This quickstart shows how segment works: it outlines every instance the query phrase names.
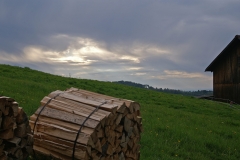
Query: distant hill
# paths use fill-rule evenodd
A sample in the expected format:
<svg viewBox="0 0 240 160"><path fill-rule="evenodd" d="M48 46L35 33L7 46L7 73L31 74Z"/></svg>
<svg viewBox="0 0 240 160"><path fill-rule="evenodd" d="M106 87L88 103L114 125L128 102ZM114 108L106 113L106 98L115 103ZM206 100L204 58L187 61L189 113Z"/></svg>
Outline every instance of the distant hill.
<svg viewBox="0 0 240 160"><path fill-rule="evenodd" d="M148 90L153 90L161 92L169 93L174 94L178 94L190 96L203 96L203 95L207 96L211 96L213 95L213 91L209 90L205 90L191 91L185 91L173 89L165 88L155 88L151 86L146 84L142 84L129 81L125 81L121 80L123 81L114 81L114 83L124 84L125 85L141 88L150 89Z"/></svg>

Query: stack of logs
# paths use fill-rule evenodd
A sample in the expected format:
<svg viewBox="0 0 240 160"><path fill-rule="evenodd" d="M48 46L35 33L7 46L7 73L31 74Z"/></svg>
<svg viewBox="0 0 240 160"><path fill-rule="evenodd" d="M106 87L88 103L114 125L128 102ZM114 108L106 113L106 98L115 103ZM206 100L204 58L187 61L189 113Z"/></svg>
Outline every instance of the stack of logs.
<svg viewBox="0 0 240 160"><path fill-rule="evenodd" d="M8 97L2 96L0 98L0 158L1 160L8 159L17 159L19 160L26 159L32 151L32 142L31 127L30 129L28 118L26 114L23 110L14 99Z"/></svg>
<svg viewBox="0 0 240 160"><path fill-rule="evenodd" d="M65 91L54 91L42 99L41 106L30 118L30 124L34 137L34 142L33 149L38 153L51 156L58 159L107 160L136 160L140 159L140 147L139 143L142 130L142 119L140 116L140 105L136 102L128 100L116 98L88 91L74 88L71 88Z"/></svg>

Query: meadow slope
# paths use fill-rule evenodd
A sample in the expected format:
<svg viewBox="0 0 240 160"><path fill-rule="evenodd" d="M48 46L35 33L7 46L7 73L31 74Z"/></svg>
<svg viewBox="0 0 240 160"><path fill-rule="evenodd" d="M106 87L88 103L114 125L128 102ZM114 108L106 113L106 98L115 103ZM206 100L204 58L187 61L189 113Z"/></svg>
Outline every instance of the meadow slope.
<svg viewBox="0 0 240 160"><path fill-rule="evenodd" d="M34 113L40 104L40 100L46 95L55 90L64 90L71 87L75 87L92 91L99 93L132 100L139 102L141 105L141 115L143 119L144 132L141 139L141 160L170 160L174 159L183 160L211 160L215 159L222 160L236 160L240 159L240 109L232 108L227 104L198 99L191 97L169 94L132 87L114 83L91 80L70 78L53 75L37 71L26 67L24 68L5 65L0 65L0 95L9 96L15 99L29 116Z"/></svg>

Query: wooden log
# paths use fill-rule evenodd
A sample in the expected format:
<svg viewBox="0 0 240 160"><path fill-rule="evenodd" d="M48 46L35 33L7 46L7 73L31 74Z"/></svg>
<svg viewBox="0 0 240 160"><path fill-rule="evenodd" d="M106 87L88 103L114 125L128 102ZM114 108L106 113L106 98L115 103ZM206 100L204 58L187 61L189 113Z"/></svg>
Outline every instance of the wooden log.
<svg viewBox="0 0 240 160"><path fill-rule="evenodd" d="M99 152L101 153L102 152L102 148L99 138L96 143L93 145L95 145L95 149Z"/></svg>
<svg viewBox="0 0 240 160"><path fill-rule="evenodd" d="M64 155L64 153L62 154L55 152L45 148L46 147L42 147L35 145L34 144L33 148L36 152L42 154L47 155L51 157L55 157L56 159L65 160L72 160L72 157L67 157L69 156Z"/></svg>
<svg viewBox="0 0 240 160"><path fill-rule="evenodd" d="M41 116L44 116L49 117L54 119L58 119L64 121L74 123L80 125L82 125L83 123L86 119L86 117L81 116L59 110L50 108L49 107L45 107L43 111L41 112ZM101 122L91 119L87 119L88 120L84 123L84 127L85 126L91 128L96 128L99 123ZM42 109L42 107L39 107L35 114L39 114L39 113Z"/></svg>
<svg viewBox="0 0 240 160"><path fill-rule="evenodd" d="M111 133L109 137L107 137L107 140L109 143L110 144L113 146L114 146L115 138L115 134L114 133L116 132L111 131Z"/></svg>
<svg viewBox="0 0 240 160"><path fill-rule="evenodd" d="M26 146L24 147L26 152L27 152L28 155L33 155L33 146Z"/></svg>
<svg viewBox="0 0 240 160"><path fill-rule="evenodd" d="M23 111L22 107L18 107L18 113L16 117L16 123L19 124L23 123L27 121L28 121L28 119L27 114Z"/></svg>
<svg viewBox="0 0 240 160"><path fill-rule="evenodd" d="M140 135L140 132L137 126L137 124L135 124L133 128L133 133L136 135Z"/></svg>
<svg viewBox="0 0 240 160"><path fill-rule="evenodd" d="M24 156L23 158L23 152L21 148L18 148L14 153L13 155L15 159L16 158L19 160L23 160Z"/></svg>
<svg viewBox="0 0 240 160"><path fill-rule="evenodd" d="M140 124L142 123L142 117L138 116L137 117L137 123Z"/></svg>
<svg viewBox="0 0 240 160"><path fill-rule="evenodd" d="M62 103L62 102L66 104L66 105L72 107L70 108L74 107L74 109L79 111L84 110L90 110L92 111L96 109L96 107L86 104L79 102L73 101L73 100L62 97L61 97L57 96L59 97L55 97L57 98L50 100L54 102L54 100L56 100ZM106 115L110 114L108 113L110 112L103 110L99 109L100 110L95 111L99 114ZM50 98L49 96L48 98Z"/></svg>
<svg viewBox="0 0 240 160"><path fill-rule="evenodd" d="M134 140L130 139L127 144L129 146L130 150L133 148L133 141Z"/></svg>
<svg viewBox="0 0 240 160"><path fill-rule="evenodd" d="M96 98L96 97L100 99L104 99L109 101L110 100L115 103L119 103L122 104L124 102L127 106L128 108L133 101L119 98L117 98L110 96L105 95L93 92L88 91L86 90L74 88L73 87L69 89L68 88L67 92L75 94L73 93L79 93L84 96L91 96Z"/></svg>
<svg viewBox="0 0 240 160"><path fill-rule="evenodd" d="M2 155L4 151L5 144L3 143L1 143L0 146L0 155Z"/></svg>
<svg viewBox="0 0 240 160"><path fill-rule="evenodd" d="M116 147L115 153L120 153L121 151L121 146L119 144L118 147Z"/></svg>
<svg viewBox="0 0 240 160"><path fill-rule="evenodd" d="M47 140L43 139L39 139L35 138L34 140L37 146L42 147L51 151L53 151L60 154L63 153L65 153L63 154L69 157L71 157L73 152L73 148L67 145L62 144ZM75 148L75 153L74 157L77 159L87 159L88 157L87 151L86 150L82 150L78 148Z"/></svg>
<svg viewBox="0 0 240 160"><path fill-rule="evenodd" d="M117 125L121 122L122 116L123 118L122 114L118 114L117 118L116 119L115 124Z"/></svg>
<svg viewBox="0 0 240 160"><path fill-rule="evenodd" d="M2 113L5 112L5 105L7 102L7 98L3 97L0 97L0 109Z"/></svg>
<svg viewBox="0 0 240 160"><path fill-rule="evenodd" d="M73 113L82 116L87 117L97 108L88 105L82 104L71 104L61 101L57 101L59 100L52 99L48 106L52 108L64 111L71 113ZM95 113L88 118L93 119L99 121L101 120L110 114L110 112L98 112L101 110L97 110L99 111L93 112ZM50 98L48 97L43 97L45 98L41 101L43 107L45 105Z"/></svg>
<svg viewBox="0 0 240 160"><path fill-rule="evenodd" d="M23 110L15 100L9 97L0 97L0 128L1 126L0 133L0 141L3 142L0 146L0 159L20 159L18 160L26 159L29 154L28 150L32 148L32 144L27 144L27 134L25 133L31 132L28 122L28 118L26 114ZM2 139L4 139L4 141L1 141ZM2 154L3 152L7 154Z"/></svg>
<svg viewBox="0 0 240 160"><path fill-rule="evenodd" d="M3 153L0 157L1 160L7 160L8 159L5 153Z"/></svg>
<svg viewBox="0 0 240 160"><path fill-rule="evenodd" d="M120 138L122 135L122 133L120 133L117 131L115 131L115 135L116 141L118 139L122 139Z"/></svg>
<svg viewBox="0 0 240 160"><path fill-rule="evenodd" d="M107 143L107 139L105 137L101 139L100 142L102 147L105 147L103 146Z"/></svg>
<svg viewBox="0 0 240 160"><path fill-rule="evenodd" d="M127 146L127 142L124 142L119 145L123 148L126 148Z"/></svg>
<svg viewBox="0 0 240 160"><path fill-rule="evenodd" d="M27 142L28 147L29 146L33 146L33 135L32 134L28 134L26 138Z"/></svg>
<svg viewBox="0 0 240 160"><path fill-rule="evenodd" d="M25 148L23 147L27 146L27 139L23 138L21 138L21 141L19 145L21 148Z"/></svg>
<svg viewBox="0 0 240 160"><path fill-rule="evenodd" d="M98 139L96 131L95 133L94 131L91 135L91 137L94 143L96 143Z"/></svg>
<svg viewBox="0 0 240 160"><path fill-rule="evenodd" d="M8 129L13 128L14 125L14 121L13 117L5 116L3 118L2 127L3 131L4 129Z"/></svg>
<svg viewBox="0 0 240 160"><path fill-rule="evenodd" d="M61 121L57 119L53 119L48 117L43 116L39 116L38 118L38 122L42 122L44 123L57 125L61 127L65 127L64 128L76 131L78 131L80 127L79 125L67 122ZM94 131L94 129L86 127L83 127L81 131L81 132L91 135ZM37 114L36 116L35 114L31 116L30 119L32 122L33 120L34 124L37 118Z"/></svg>
<svg viewBox="0 0 240 160"><path fill-rule="evenodd" d="M14 131L11 126L9 129L1 130L0 133L0 139L2 139L6 140L10 139L14 137Z"/></svg>
<svg viewBox="0 0 240 160"><path fill-rule="evenodd" d="M2 128L2 120L4 119L2 117L0 112L0 129ZM1 111L0 111L1 112Z"/></svg>
<svg viewBox="0 0 240 160"><path fill-rule="evenodd" d="M106 153L109 155L113 155L113 154L115 150L115 148L110 144L108 144L108 148Z"/></svg>
<svg viewBox="0 0 240 160"><path fill-rule="evenodd" d="M121 141L120 139L116 139L115 142L115 148L116 148L120 145Z"/></svg>
<svg viewBox="0 0 240 160"><path fill-rule="evenodd" d="M134 114L133 113L131 114L132 113L126 115L126 117L130 120L134 120Z"/></svg>
<svg viewBox="0 0 240 160"><path fill-rule="evenodd" d="M114 160L118 160L119 158L118 154L114 154L113 157Z"/></svg>
<svg viewBox="0 0 240 160"><path fill-rule="evenodd" d="M36 125L36 130L37 131L33 132L37 134L38 132L43 133L45 133L52 136L60 138L74 142L77 135L77 132L72 130L67 129L63 127L61 127L57 125L49 124L41 122L37 122ZM78 137L77 142L86 145L91 145L89 144L93 143L91 139L90 135L81 132ZM32 121L30 121L30 125L32 129L33 128L34 122Z"/></svg>
<svg viewBox="0 0 240 160"><path fill-rule="evenodd" d="M125 133L122 134L121 143L127 142L126 141Z"/></svg>
<svg viewBox="0 0 240 160"><path fill-rule="evenodd" d="M125 160L124 153L122 151L119 155L119 160Z"/></svg>
<svg viewBox="0 0 240 160"><path fill-rule="evenodd" d="M9 116L7 115L12 116L10 115L9 114L10 107L9 106L5 106L5 108L3 112L4 117L5 116Z"/></svg>
<svg viewBox="0 0 240 160"><path fill-rule="evenodd" d="M53 92L48 96L52 98L58 95L59 93L60 95L58 96L63 97L67 99L70 99L74 101L80 102L84 104L86 104L97 107L100 106L99 108L100 108L107 111L116 112L117 108L117 106L109 104L103 104L100 102L91 101L91 100L84 98L73 95L66 92L58 91L54 91L56 92Z"/></svg>
<svg viewBox="0 0 240 160"><path fill-rule="evenodd" d="M18 146L14 147L11 147L6 149L7 155L9 157L10 157L21 160L23 159L23 153L20 147Z"/></svg>
<svg viewBox="0 0 240 160"><path fill-rule="evenodd" d="M128 119L125 115L124 120L124 130L127 132L131 131L130 130L131 124L132 124L130 119Z"/></svg>
<svg viewBox="0 0 240 160"><path fill-rule="evenodd" d="M99 151L93 150L91 155L92 159L97 160L99 160L100 159L98 155L97 156L98 152Z"/></svg>
<svg viewBox="0 0 240 160"><path fill-rule="evenodd" d="M137 108L139 106L140 109L140 106L138 103L130 100L122 99L117 98L113 97L100 94L91 92L90 91L82 90L81 88L81 90L71 87L73 88L68 89L67 91L76 95L83 97L87 97L91 96L95 98L96 101L100 101L100 102L104 100L108 101L108 103L116 104L120 107L118 107L118 112L123 113L124 113L124 111L125 107L129 108L130 112L133 113L134 109L136 104L138 104L136 107Z"/></svg>
<svg viewBox="0 0 240 160"><path fill-rule="evenodd" d="M15 118L18 114L18 111L19 105L15 100L14 102L12 102L11 108L13 111L13 115Z"/></svg>
<svg viewBox="0 0 240 160"><path fill-rule="evenodd" d="M28 133L28 128L29 124L27 123L24 123L17 125L17 127L14 131L14 135L21 138L24 137L26 137Z"/></svg>
<svg viewBox="0 0 240 160"><path fill-rule="evenodd" d="M98 131L97 132L97 136L98 138L102 138L106 135L104 135L104 130L102 129Z"/></svg>
<svg viewBox="0 0 240 160"><path fill-rule="evenodd" d="M71 141L66 140L52 136L42 133L39 133L34 135L34 139L43 139L49 141L53 141L51 142L57 143L68 146L72 148L74 147L74 143ZM90 153L89 151L91 150L88 150L92 148L88 146L87 146L77 143L76 144L76 148L81 149L83 151L88 151L86 152Z"/></svg>
<svg viewBox="0 0 240 160"><path fill-rule="evenodd" d="M13 137L13 138L6 141L15 145L13 146L19 146L20 142L21 142L21 138L16 137Z"/></svg>
<svg viewBox="0 0 240 160"><path fill-rule="evenodd" d="M115 129L115 131L116 131L120 133L122 133L123 129L123 126L122 125L118 125Z"/></svg>

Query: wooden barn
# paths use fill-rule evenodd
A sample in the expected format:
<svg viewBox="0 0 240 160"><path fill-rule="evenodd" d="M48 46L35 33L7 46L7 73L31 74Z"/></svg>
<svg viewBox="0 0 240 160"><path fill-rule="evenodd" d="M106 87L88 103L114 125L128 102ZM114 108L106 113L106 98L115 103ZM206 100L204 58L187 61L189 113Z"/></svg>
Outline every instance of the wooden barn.
<svg viewBox="0 0 240 160"><path fill-rule="evenodd" d="M224 49L211 63L205 70L205 71L209 71L213 72L213 95L215 98L219 98L228 99L237 103L240 103L240 35L236 35L233 39Z"/></svg>

